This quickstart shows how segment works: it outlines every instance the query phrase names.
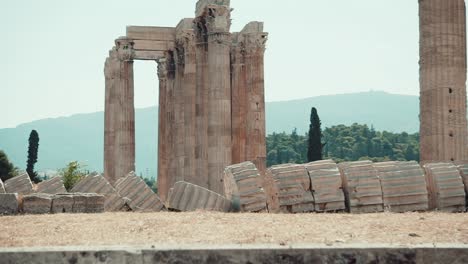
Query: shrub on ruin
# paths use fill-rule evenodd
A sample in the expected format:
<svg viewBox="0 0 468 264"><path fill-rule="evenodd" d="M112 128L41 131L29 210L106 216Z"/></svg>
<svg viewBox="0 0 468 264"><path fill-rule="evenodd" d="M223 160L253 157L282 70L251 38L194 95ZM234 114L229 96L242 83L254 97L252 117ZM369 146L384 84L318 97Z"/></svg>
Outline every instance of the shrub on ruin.
<svg viewBox="0 0 468 264"><path fill-rule="evenodd" d="M77 183L83 178L86 176L86 171L83 169L87 166L81 164L77 161L72 161L64 168L60 169L60 174L63 179L63 182L65 187L67 191L70 191L74 186Z"/></svg>

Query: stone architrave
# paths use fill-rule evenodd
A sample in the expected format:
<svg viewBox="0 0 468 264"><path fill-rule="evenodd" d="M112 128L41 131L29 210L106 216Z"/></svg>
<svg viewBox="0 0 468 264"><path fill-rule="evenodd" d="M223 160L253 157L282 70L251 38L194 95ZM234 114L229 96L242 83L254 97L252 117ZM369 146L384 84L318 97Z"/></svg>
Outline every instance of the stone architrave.
<svg viewBox="0 0 468 264"><path fill-rule="evenodd" d="M47 214L51 212L53 196L49 194L39 193L34 193L36 194L32 194L23 196L22 202L23 206L23 212L26 214Z"/></svg>
<svg viewBox="0 0 468 264"><path fill-rule="evenodd" d="M53 178L42 182L37 185L36 190L37 193L58 194L59 193L67 193L66 189L65 189L63 181L61 177L55 177Z"/></svg>
<svg viewBox="0 0 468 264"><path fill-rule="evenodd" d="M420 154L422 163L459 161L468 159L468 136L466 94L467 62L466 55L466 9L464 0L419 0L420 33Z"/></svg>
<svg viewBox="0 0 468 264"><path fill-rule="evenodd" d="M21 174L5 181L4 186L7 194L8 193L17 193L20 195L25 195L29 194L33 192L33 185L27 172L22 172Z"/></svg>
<svg viewBox="0 0 468 264"><path fill-rule="evenodd" d="M19 210L19 203L18 198L19 200L18 194L14 193L0 193L0 215L10 215L17 214Z"/></svg>
<svg viewBox="0 0 468 264"><path fill-rule="evenodd" d="M105 119L104 166L105 176L112 185L120 178L125 176L130 171L135 170L135 126L134 93L133 63L134 53L133 47L134 43L131 39L125 38L120 38L115 41L115 46L110 52L105 64L105 81L106 85L105 100Z"/></svg>
<svg viewBox="0 0 468 264"><path fill-rule="evenodd" d="M243 212L258 212L267 211L267 207L266 194L264 188L262 187L263 183L260 174L255 165L251 162L242 162L244 163L228 166L225 168L223 181L224 185L224 192L227 199L232 201L233 205L233 210L237 210Z"/></svg>
<svg viewBox="0 0 468 264"><path fill-rule="evenodd" d="M71 193L93 193L100 194L105 196L105 211L110 211L110 212L122 210L125 206L125 201L102 175L97 174L95 175L89 175L84 178L80 181L72 188Z"/></svg>
<svg viewBox="0 0 468 264"><path fill-rule="evenodd" d="M3 182L0 178L0 193L5 193L6 192L4 186Z"/></svg>
<svg viewBox="0 0 468 264"><path fill-rule="evenodd" d="M131 172L126 177L119 180L116 184L116 189L121 197L127 198L128 200L127 205L134 211L145 211L156 212L160 211L164 209L164 205L161 201L159 197L152 191L142 179Z"/></svg>
<svg viewBox="0 0 468 264"><path fill-rule="evenodd" d="M265 175L266 167L266 147L265 108L264 83L264 59L265 45L268 34L263 31L263 22L251 22L239 33L233 34L233 43L231 49L231 60L232 76L231 80L232 90L232 138L233 142L232 147L232 157L233 163L239 163L252 160L262 175Z"/></svg>
<svg viewBox="0 0 468 264"><path fill-rule="evenodd" d="M205 188L186 182L177 182L171 190L168 198L167 205L169 209L180 211L191 211L202 210L213 211L228 212L231 207L231 201L220 195Z"/></svg>

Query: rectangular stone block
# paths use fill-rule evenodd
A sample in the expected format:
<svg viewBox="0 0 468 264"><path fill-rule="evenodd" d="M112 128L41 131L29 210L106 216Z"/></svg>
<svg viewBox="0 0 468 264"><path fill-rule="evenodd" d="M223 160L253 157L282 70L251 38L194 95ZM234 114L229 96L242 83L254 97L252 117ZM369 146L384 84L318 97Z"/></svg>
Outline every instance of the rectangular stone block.
<svg viewBox="0 0 468 264"><path fill-rule="evenodd" d="M0 196L0 215L8 215L17 214L19 210L18 194L14 193L1 193Z"/></svg>
<svg viewBox="0 0 468 264"><path fill-rule="evenodd" d="M63 181L61 177L55 177L53 178L42 182L37 185L36 192L39 193L56 194L61 193L65 193L67 192L64 186Z"/></svg>
<svg viewBox="0 0 468 264"><path fill-rule="evenodd" d="M85 194L78 193L74 193L73 196L73 205L72 212L75 213L84 213L86 212L86 208L87 198Z"/></svg>
<svg viewBox="0 0 468 264"><path fill-rule="evenodd" d="M4 185L5 187L6 193L17 193L21 195L25 195L29 194L33 192L33 186L29 176L26 172L22 172L21 174L6 181Z"/></svg>
<svg viewBox="0 0 468 264"><path fill-rule="evenodd" d="M104 212L105 204L105 200L106 200L104 195L94 194L85 194L86 198L86 202L85 213L102 213Z"/></svg>
<svg viewBox="0 0 468 264"><path fill-rule="evenodd" d="M159 51L163 51L163 52L174 48L175 44L173 41L168 41L148 40L135 40L134 43L134 49L137 50Z"/></svg>
<svg viewBox="0 0 468 264"><path fill-rule="evenodd" d="M51 213L72 213L73 211L74 199L72 194L57 194L53 197Z"/></svg>
<svg viewBox="0 0 468 264"><path fill-rule="evenodd" d="M27 195L23 197L23 212L27 214L47 214L51 212L52 202L52 196L53 195L37 193L39 194L33 194Z"/></svg>
<svg viewBox="0 0 468 264"><path fill-rule="evenodd" d="M4 185L2 180L0 178L0 193L5 193Z"/></svg>
<svg viewBox="0 0 468 264"><path fill-rule="evenodd" d="M175 27L161 27L139 26L127 26L127 30L126 35L129 38L133 40L149 40L170 41L175 41Z"/></svg>
<svg viewBox="0 0 468 264"><path fill-rule="evenodd" d="M142 179L131 172L124 178L119 179L116 183L116 189L121 197L129 199L128 206L134 211L160 211L165 208L163 204L159 198L146 184Z"/></svg>
<svg viewBox="0 0 468 264"><path fill-rule="evenodd" d="M156 60L165 56L165 53L162 51L152 51L140 50L136 50L135 52L135 56L134 56L136 60Z"/></svg>

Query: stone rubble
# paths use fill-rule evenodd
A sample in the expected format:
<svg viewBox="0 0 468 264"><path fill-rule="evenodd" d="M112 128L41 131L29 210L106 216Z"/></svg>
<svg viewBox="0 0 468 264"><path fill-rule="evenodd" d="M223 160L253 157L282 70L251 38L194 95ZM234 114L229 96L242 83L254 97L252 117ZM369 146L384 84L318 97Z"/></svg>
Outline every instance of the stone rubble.
<svg viewBox="0 0 468 264"><path fill-rule="evenodd" d="M164 205L159 198L144 181L144 180L134 174L134 172L130 172L125 178L122 178L117 181L115 186L117 191L120 196L128 199L127 205L134 211L149 211L156 212L160 211L164 209Z"/></svg>
<svg viewBox="0 0 468 264"><path fill-rule="evenodd" d="M55 194L62 193L67 193L67 192L64 186L63 181L61 177L54 177L54 178L44 181L36 185L36 192L39 193Z"/></svg>

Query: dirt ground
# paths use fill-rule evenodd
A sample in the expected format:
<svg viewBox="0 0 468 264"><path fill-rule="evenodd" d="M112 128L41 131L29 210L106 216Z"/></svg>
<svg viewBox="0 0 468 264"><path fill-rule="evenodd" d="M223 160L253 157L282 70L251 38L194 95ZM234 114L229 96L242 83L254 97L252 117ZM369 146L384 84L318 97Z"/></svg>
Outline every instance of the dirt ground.
<svg viewBox="0 0 468 264"><path fill-rule="evenodd" d="M389 213L356 215L344 214L232 214L205 212L190 213L121 213L89 214L75 214L8 216L0 217L0 247L59 246L79 246L160 245L235 244L277 244L281 245L311 243L315 243L331 245L351 243L383 243L401 245L412 245L432 243L457 243L468 244L468 214L422 213L393 214Z"/></svg>

